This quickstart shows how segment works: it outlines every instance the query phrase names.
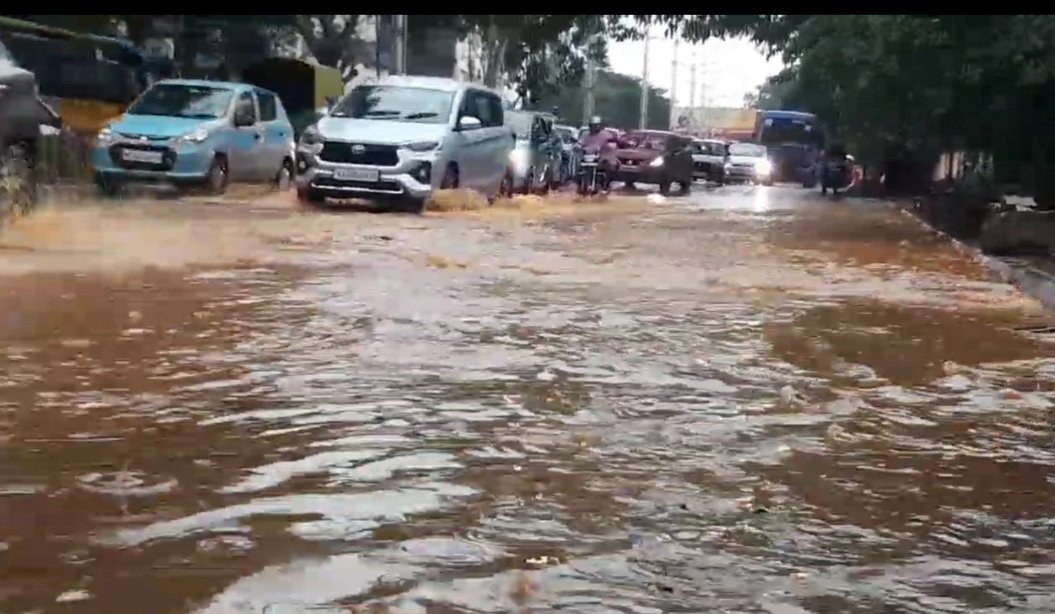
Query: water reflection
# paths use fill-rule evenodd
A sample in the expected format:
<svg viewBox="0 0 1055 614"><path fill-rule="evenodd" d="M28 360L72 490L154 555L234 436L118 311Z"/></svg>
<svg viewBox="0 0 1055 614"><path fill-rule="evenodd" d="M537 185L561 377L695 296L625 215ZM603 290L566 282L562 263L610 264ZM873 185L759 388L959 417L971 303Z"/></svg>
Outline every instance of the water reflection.
<svg viewBox="0 0 1055 614"><path fill-rule="evenodd" d="M642 212L512 222L472 216L362 223L354 216L333 216L327 241L298 253L295 266L270 265L101 277L77 276L12 278L0 303L0 435L5 446L0 492L0 607L6 611L54 611L71 603L99 612L346 611L354 606L388 607L390 611L859 611L1050 611L1055 475L1050 423L1055 382L1052 344L1014 330L1030 307L968 265L939 267L956 261L943 246L853 201L810 203L791 189L713 191ZM467 263L465 267L431 266L429 254Z"/></svg>

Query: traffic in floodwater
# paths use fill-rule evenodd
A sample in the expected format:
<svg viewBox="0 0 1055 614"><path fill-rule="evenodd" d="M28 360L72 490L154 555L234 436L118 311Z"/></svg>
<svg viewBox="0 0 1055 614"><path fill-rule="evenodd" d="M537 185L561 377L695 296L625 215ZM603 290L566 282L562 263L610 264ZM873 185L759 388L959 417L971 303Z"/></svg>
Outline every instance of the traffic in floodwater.
<svg viewBox="0 0 1055 614"><path fill-rule="evenodd" d="M486 209L382 216L329 209L298 210L270 196L235 205L196 200L44 209L0 233L0 604L3 612L684 612L1051 612L1055 561L1052 419L1055 347L1041 331L1052 324L1040 307L883 202L822 199L798 188L733 185L674 196L614 194L604 203L525 197Z"/></svg>

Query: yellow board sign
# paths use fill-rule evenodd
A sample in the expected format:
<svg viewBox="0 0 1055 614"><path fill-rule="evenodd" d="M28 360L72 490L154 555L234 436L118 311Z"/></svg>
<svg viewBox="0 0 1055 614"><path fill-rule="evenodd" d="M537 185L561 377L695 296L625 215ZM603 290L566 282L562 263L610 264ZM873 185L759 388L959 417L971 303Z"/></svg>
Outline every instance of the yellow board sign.
<svg viewBox="0 0 1055 614"><path fill-rule="evenodd" d="M757 110L741 108L703 108L701 123L707 128L728 131L753 131L756 124Z"/></svg>
<svg viewBox="0 0 1055 614"><path fill-rule="evenodd" d="M55 107L64 124L77 133L90 134L95 134L111 120L120 115L124 110L126 105L100 101L69 99L58 99Z"/></svg>

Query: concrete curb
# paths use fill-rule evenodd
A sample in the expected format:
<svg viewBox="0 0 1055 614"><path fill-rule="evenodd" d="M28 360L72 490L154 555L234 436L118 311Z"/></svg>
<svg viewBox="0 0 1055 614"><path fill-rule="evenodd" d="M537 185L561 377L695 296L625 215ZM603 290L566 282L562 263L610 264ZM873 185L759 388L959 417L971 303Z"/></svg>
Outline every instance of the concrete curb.
<svg viewBox="0 0 1055 614"><path fill-rule="evenodd" d="M1023 263L986 255L978 247L967 244L936 228L911 211L897 204L890 204L900 213L910 217L918 223L948 240L959 253L982 264L994 279L1014 286L1027 296L1041 303L1047 311L1055 315L1055 276Z"/></svg>

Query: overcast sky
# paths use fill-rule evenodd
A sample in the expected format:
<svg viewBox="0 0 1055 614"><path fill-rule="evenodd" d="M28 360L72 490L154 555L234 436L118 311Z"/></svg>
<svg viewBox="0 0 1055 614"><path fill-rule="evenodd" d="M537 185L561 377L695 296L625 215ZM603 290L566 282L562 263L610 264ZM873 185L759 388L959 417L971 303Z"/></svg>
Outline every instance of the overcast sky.
<svg viewBox="0 0 1055 614"><path fill-rule="evenodd" d="M678 79L675 92L678 106L689 106L692 58L694 47L698 67L696 81L696 106L703 106L704 95L709 106L741 107L745 93L752 92L770 76L779 72L783 66L779 56L770 60L748 39L737 38L725 40L712 39L701 45L690 45L684 42L678 44ZM673 40L653 38L649 46L649 81L652 85L670 91L672 79ZM609 41L609 62L615 72L641 77L644 61L644 41L613 42Z"/></svg>

